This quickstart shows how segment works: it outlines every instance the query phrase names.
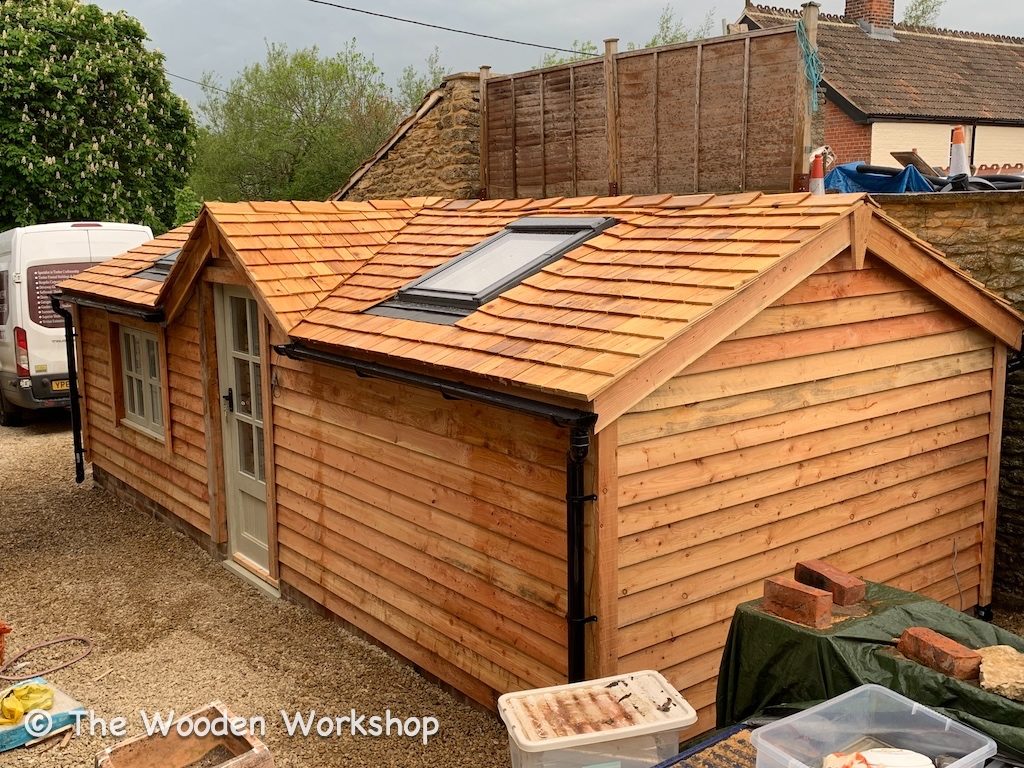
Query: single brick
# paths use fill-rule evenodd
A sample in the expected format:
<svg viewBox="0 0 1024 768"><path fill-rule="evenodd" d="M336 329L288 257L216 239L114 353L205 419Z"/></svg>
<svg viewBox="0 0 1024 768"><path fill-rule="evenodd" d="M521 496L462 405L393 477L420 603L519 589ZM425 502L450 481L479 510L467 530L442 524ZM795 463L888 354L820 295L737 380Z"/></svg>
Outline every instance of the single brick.
<svg viewBox="0 0 1024 768"><path fill-rule="evenodd" d="M795 568L795 579L800 583L828 591L832 594L833 601L836 605L847 606L855 604L864 600L866 593L866 586L864 581L822 560L799 561Z"/></svg>
<svg viewBox="0 0 1024 768"><path fill-rule="evenodd" d="M829 592L802 584L788 577L777 577L766 580L764 586L764 599L762 605L763 610L794 622L821 629L830 626L832 617L832 596Z"/></svg>
<svg viewBox="0 0 1024 768"><path fill-rule="evenodd" d="M903 655L930 668L955 678L965 680L975 679L979 676L982 659L980 654L933 630L925 627L912 627L905 630L900 637L897 648Z"/></svg>

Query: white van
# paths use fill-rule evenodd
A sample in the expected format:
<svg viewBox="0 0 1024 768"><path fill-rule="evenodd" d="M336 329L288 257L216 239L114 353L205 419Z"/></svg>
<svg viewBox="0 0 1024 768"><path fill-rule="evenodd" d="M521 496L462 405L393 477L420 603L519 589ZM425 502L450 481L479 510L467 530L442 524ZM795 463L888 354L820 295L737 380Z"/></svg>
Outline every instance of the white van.
<svg viewBox="0 0 1024 768"><path fill-rule="evenodd" d="M118 223L75 222L36 225L0 232L0 425L10 426L17 423L26 410L68 406L69 402L68 370L63 319L52 309L50 297L58 283L95 263L112 258L153 238L150 227Z"/></svg>

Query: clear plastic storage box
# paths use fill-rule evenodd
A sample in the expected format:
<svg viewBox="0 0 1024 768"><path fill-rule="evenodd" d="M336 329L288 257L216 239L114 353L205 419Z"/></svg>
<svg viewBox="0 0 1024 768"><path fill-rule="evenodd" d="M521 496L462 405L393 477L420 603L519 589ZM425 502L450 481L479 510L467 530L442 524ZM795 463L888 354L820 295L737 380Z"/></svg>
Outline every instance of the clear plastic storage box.
<svg viewBox="0 0 1024 768"><path fill-rule="evenodd" d="M905 749L920 753L935 761L939 757L953 759L945 768L981 768L986 760L997 752L993 740L916 702L878 685L864 685L807 710L758 729L752 733L751 740L757 751L756 768L821 768L823 759L833 752L855 752L881 747Z"/></svg>
<svg viewBox="0 0 1024 768"><path fill-rule="evenodd" d="M696 722L696 712L662 675L653 671L644 671L578 683L506 694L499 698L498 709L509 733L512 768L642 768L655 765L678 754L679 732Z"/></svg>

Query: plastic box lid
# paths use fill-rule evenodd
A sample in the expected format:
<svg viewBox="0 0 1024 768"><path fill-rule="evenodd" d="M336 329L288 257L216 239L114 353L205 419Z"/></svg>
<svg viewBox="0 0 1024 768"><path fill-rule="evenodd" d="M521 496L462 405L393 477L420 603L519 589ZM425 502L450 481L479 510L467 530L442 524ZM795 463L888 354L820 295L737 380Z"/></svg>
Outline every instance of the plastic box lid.
<svg viewBox="0 0 1024 768"><path fill-rule="evenodd" d="M498 710L514 744L525 753L565 749L686 728L697 721L696 711L661 674L655 671L642 671L571 684L504 694L498 699Z"/></svg>
<svg viewBox="0 0 1024 768"><path fill-rule="evenodd" d="M819 768L824 757L830 753L861 751L875 747L891 747L911 750L925 755L933 760L941 756L956 758L946 768L968 768L981 765L997 751L995 742L986 736L897 693L879 685L867 684L808 709L756 730L750 736L758 754L758 765Z"/></svg>

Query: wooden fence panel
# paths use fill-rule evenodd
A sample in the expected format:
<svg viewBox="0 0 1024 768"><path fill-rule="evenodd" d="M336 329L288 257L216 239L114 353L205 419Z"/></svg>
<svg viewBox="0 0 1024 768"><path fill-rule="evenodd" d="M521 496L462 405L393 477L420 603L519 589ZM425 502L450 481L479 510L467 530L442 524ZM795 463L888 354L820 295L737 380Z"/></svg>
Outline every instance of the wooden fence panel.
<svg viewBox="0 0 1024 768"><path fill-rule="evenodd" d="M792 190L794 163L808 114L798 103L802 71L794 26L637 51L607 53L606 57L486 80L486 195L495 198L623 194L759 191L775 192ZM606 72L612 73L612 87L607 87Z"/></svg>

